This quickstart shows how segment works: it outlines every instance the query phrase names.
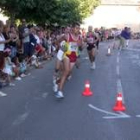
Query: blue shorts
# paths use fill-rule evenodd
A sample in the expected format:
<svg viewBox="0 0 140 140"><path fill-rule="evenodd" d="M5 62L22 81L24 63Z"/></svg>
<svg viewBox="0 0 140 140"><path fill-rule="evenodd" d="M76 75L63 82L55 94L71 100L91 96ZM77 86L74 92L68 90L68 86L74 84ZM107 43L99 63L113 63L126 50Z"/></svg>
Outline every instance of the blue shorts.
<svg viewBox="0 0 140 140"><path fill-rule="evenodd" d="M12 58L16 57L17 53L17 48L16 47L12 47L11 50L11 58Z"/></svg>
<svg viewBox="0 0 140 140"><path fill-rule="evenodd" d="M23 44L24 46L24 56L27 57L27 56L31 57L33 55L35 48L35 46L33 46L29 43L31 42L28 42Z"/></svg>

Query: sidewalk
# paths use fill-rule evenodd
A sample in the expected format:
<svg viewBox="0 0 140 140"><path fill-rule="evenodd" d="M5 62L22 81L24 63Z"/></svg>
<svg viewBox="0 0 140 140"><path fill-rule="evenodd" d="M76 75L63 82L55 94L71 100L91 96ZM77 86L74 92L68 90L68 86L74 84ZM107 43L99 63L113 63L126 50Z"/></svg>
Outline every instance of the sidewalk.
<svg viewBox="0 0 140 140"><path fill-rule="evenodd" d="M36 69L42 69L45 64L49 61L52 61L54 59L52 58L51 58L47 60L41 60L39 61L40 65L38 68L33 65L27 65L27 70L25 74L27 75L25 77L29 76L30 76L32 71ZM4 88L9 86L7 82L6 84L0 77L0 89ZM16 78L12 77L11 76L12 84L14 80L15 82L15 79ZM23 79L24 77L20 77ZM16 86L16 85L15 84L15 86Z"/></svg>

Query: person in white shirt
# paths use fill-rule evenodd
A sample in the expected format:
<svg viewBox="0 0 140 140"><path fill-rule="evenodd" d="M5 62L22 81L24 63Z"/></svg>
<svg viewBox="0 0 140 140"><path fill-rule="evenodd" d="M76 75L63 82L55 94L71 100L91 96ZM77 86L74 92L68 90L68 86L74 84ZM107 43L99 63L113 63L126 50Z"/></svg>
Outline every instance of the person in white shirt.
<svg viewBox="0 0 140 140"><path fill-rule="evenodd" d="M3 32L3 25L0 25L0 70L3 70L4 64L4 54L5 44L11 41L11 39L5 40L5 39L2 32Z"/></svg>

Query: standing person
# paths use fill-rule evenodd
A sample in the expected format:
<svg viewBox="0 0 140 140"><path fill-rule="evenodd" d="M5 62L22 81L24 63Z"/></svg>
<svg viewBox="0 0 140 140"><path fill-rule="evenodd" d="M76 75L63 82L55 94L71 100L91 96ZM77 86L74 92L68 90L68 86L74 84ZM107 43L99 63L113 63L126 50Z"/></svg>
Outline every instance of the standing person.
<svg viewBox="0 0 140 140"><path fill-rule="evenodd" d="M17 55L17 42L19 39L19 37L14 26L11 26L10 29L9 35L12 41L9 42L9 43L11 50L11 57L12 59L16 57Z"/></svg>
<svg viewBox="0 0 140 140"><path fill-rule="evenodd" d="M11 40L12 39L8 39L6 40L2 32L3 32L3 26L0 22L0 75L5 75L5 79L6 78L9 85L12 86L15 84L12 84L7 74L3 72L3 70L5 66L5 54L4 50L5 48L5 44L10 42Z"/></svg>
<svg viewBox="0 0 140 140"><path fill-rule="evenodd" d="M129 45L129 41L131 38L131 28L127 28L127 31L128 35L126 39L126 47L130 46Z"/></svg>
<svg viewBox="0 0 140 140"><path fill-rule="evenodd" d="M89 57L91 64L91 69L95 69L96 68L95 61L95 50L97 41L99 40L97 35L93 32L93 30L92 26L89 26L86 38L87 45L87 49Z"/></svg>
<svg viewBox="0 0 140 140"><path fill-rule="evenodd" d="M63 40L66 41L67 45L68 43L68 47L67 49L64 53L63 61L63 65L64 69L62 75L60 79L60 84L58 86L58 91L56 93L56 97L59 98L63 98L64 96L62 91L66 80L68 76L71 72L73 69L73 68L75 65L77 59L77 55L78 47L81 46L81 40L79 34L79 25L80 24L76 23L72 25L70 33L66 34L63 36Z"/></svg>
<svg viewBox="0 0 140 140"><path fill-rule="evenodd" d="M30 48L29 43L30 45L30 39L29 34L30 34L28 26L27 28L26 20L24 19L22 19L22 24L19 28L20 39L21 39L23 47L24 56L27 62L29 58L30 49L29 46Z"/></svg>
<svg viewBox="0 0 140 140"><path fill-rule="evenodd" d="M4 66L4 54L5 44L10 42L12 40L10 39L5 40L7 39L5 39L3 33L2 34L3 30L3 26L4 25L0 24L0 70L3 70Z"/></svg>
<svg viewBox="0 0 140 140"><path fill-rule="evenodd" d="M97 50L98 52L99 50L99 44L101 39L100 38L101 33L100 32L98 29L98 28L95 29L95 33L97 37L98 38L94 37L96 38L94 39L98 39L95 44L96 44Z"/></svg>
<svg viewBox="0 0 140 140"><path fill-rule="evenodd" d="M120 37L120 43L119 48L122 47L123 48L128 46L129 44L129 40L131 37L130 31L129 31L128 27L125 27L122 31Z"/></svg>

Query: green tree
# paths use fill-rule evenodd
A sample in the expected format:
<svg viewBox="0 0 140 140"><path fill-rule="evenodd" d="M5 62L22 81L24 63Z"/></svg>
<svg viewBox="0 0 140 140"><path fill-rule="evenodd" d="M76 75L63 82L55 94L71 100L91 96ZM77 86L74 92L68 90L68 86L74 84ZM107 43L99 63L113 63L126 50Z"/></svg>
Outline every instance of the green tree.
<svg viewBox="0 0 140 140"><path fill-rule="evenodd" d="M99 3L99 0L0 0L0 7L3 13L11 18L12 20L17 19L26 18L28 21L38 23L49 23L47 24L54 23L52 24L56 23L60 25L65 25L70 24L74 21L79 21L79 22L90 14L93 10Z"/></svg>

